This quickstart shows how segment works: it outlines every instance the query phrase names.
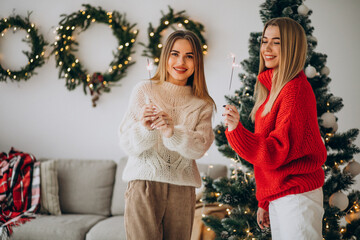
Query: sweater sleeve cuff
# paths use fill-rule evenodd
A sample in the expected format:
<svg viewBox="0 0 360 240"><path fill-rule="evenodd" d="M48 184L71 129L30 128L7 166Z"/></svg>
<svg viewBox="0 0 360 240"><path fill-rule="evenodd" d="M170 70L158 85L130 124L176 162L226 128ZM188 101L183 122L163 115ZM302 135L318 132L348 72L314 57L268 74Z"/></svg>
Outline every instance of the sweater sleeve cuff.
<svg viewBox="0 0 360 240"><path fill-rule="evenodd" d="M138 131L138 136L141 136L141 138L146 139L149 141L153 142L157 140L158 132L159 131L155 129L153 130L149 130L139 122L138 121L138 126L136 126L136 130Z"/></svg>
<svg viewBox="0 0 360 240"><path fill-rule="evenodd" d="M258 207L259 207L267 211L269 211L269 202L267 201L261 201L258 203Z"/></svg>
<svg viewBox="0 0 360 240"><path fill-rule="evenodd" d="M240 156L244 158L251 163L252 163L252 157L254 157L252 153L258 148L259 140L257 136L255 134L243 127L243 126L240 121L238 125L234 130L228 132L228 129L226 129L225 133L228 140L231 146Z"/></svg>
<svg viewBox="0 0 360 240"><path fill-rule="evenodd" d="M163 137L163 142L166 147L171 150L175 151L177 148L177 146L181 145L181 144L183 140L183 131L177 126L175 126L173 135L169 138Z"/></svg>
<svg viewBox="0 0 360 240"><path fill-rule="evenodd" d="M227 137L232 138L230 139L238 138L238 140L242 140L245 139L256 142L256 137L255 139L254 133L251 132L245 128L243 126L240 121L237 126L234 130L230 131L229 132L227 128L225 132ZM244 137L241 137L242 136ZM242 138L239 138L240 137Z"/></svg>

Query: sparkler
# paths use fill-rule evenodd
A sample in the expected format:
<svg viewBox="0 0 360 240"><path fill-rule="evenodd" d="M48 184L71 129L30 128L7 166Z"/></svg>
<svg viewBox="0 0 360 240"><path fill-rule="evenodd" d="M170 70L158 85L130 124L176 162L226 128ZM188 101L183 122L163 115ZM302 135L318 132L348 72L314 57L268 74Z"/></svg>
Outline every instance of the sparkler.
<svg viewBox="0 0 360 240"><path fill-rule="evenodd" d="M147 63L146 70L147 68L149 75L149 79L151 88L152 90L152 83L151 76L151 72L153 68L153 64L147 57ZM146 94L145 96L146 104L148 104L152 101L150 99Z"/></svg>
<svg viewBox="0 0 360 240"><path fill-rule="evenodd" d="M235 65L235 55L233 54L231 54L232 62L232 67L230 81L229 86L229 90L230 92L232 81L233 73Z"/></svg>
<svg viewBox="0 0 360 240"><path fill-rule="evenodd" d="M150 61L147 57L147 67L146 67L149 73L149 79L151 79L151 72L153 68L153 63L151 62Z"/></svg>

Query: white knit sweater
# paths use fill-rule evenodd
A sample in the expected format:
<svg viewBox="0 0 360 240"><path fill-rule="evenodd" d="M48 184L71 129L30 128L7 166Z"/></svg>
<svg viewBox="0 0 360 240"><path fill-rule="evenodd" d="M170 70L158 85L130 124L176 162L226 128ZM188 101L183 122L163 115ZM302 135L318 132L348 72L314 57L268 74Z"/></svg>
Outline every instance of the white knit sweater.
<svg viewBox="0 0 360 240"><path fill-rule="evenodd" d="M190 86L180 86L167 82L160 84L143 81L136 85L131 95L129 106L127 111L120 125L120 145L125 152L129 155L128 161L123 173L123 180L127 181L136 180L146 180L170 183L178 185L200 187L201 185L201 180L197 166L194 160L202 157L209 148L214 139L211 121L213 110L213 106L205 101L194 96ZM140 109L146 104L149 99L158 107L164 111L172 117L174 124L174 133L172 137L168 138L163 137L157 129L150 131L143 126L139 120Z"/></svg>

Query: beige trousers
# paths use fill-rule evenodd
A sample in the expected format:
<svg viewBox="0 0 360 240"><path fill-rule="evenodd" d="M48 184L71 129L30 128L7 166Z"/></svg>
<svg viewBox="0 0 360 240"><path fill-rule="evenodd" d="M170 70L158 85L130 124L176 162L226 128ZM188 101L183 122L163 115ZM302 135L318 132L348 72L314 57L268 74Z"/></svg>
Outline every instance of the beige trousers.
<svg viewBox="0 0 360 240"><path fill-rule="evenodd" d="M172 184L151 181L139 180L129 181L125 196L126 203L125 208L125 224L127 240L189 240L191 236L195 207L195 188L190 186L180 186Z"/></svg>

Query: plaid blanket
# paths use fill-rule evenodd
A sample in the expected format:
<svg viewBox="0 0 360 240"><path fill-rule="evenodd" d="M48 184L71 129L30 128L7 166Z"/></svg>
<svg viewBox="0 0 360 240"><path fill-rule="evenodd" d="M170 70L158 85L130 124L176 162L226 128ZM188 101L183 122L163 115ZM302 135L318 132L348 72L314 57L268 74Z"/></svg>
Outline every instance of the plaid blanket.
<svg viewBox="0 0 360 240"><path fill-rule="evenodd" d="M1 212L0 221L0 235L1 239L8 239L12 233L12 228L26 222L35 217L35 213L39 209L40 203L40 162L36 161L35 157L30 154L24 153L11 148L9 154L4 153L0 153L0 214Z"/></svg>

